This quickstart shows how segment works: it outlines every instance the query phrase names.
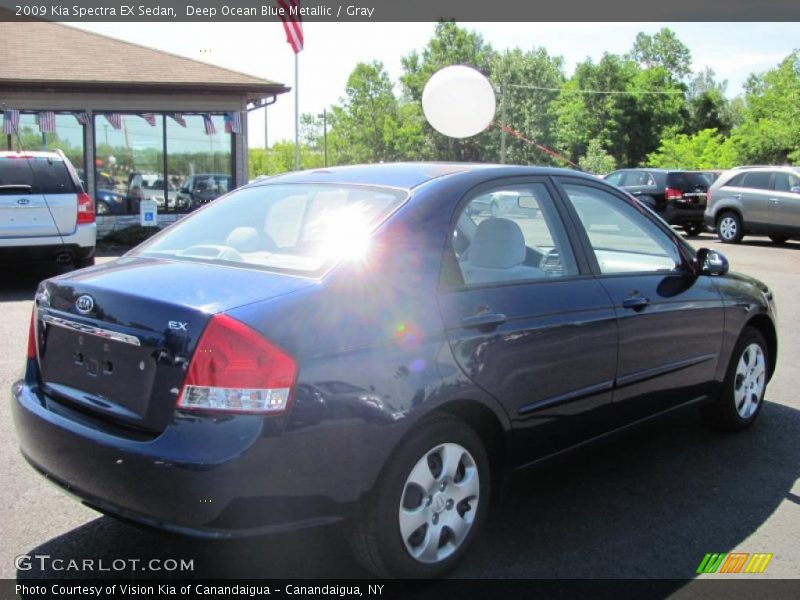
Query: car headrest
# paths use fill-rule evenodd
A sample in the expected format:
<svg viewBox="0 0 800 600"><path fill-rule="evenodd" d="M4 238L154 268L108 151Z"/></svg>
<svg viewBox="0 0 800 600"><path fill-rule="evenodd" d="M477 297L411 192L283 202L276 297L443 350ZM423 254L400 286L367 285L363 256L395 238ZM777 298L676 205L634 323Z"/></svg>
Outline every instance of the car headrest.
<svg viewBox="0 0 800 600"><path fill-rule="evenodd" d="M469 264L478 267L506 269L521 264L526 258L526 246L523 234L518 224L508 219L500 218L490 218L481 222L476 229L469 251Z"/></svg>

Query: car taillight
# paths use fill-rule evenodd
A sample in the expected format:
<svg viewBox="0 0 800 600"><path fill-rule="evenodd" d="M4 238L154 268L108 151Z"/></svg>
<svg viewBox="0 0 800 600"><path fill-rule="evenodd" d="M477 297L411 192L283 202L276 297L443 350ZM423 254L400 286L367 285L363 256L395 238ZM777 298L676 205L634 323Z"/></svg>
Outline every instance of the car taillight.
<svg viewBox="0 0 800 600"><path fill-rule="evenodd" d="M665 196L666 200L683 200L683 194L681 190L674 188L666 187L665 192Z"/></svg>
<svg viewBox="0 0 800 600"><path fill-rule="evenodd" d="M77 223L80 224L95 223L95 215L94 202L90 196L84 192L78 193L77 204Z"/></svg>
<svg viewBox="0 0 800 600"><path fill-rule="evenodd" d="M28 343L27 352L27 359L36 359L36 340L35 317L35 308L31 314L29 329Z"/></svg>
<svg viewBox="0 0 800 600"><path fill-rule="evenodd" d="M181 409L244 413L274 414L287 410L297 371L296 361L290 355L241 322L225 315L218 315L212 318L202 335L190 363L177 405Z"/></svg>

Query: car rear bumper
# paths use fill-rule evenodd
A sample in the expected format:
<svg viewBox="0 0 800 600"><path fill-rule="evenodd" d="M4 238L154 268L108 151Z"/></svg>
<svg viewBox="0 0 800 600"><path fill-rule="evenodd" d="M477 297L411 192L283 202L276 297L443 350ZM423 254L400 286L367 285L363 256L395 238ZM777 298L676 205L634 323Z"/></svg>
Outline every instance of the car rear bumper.
<svg viewBox="0 0 800 600"><path fill-rule="evenodd" d="M670 201L667 205L663 214L663 218L671 225L700 224L704 223L704 217L705 205L693 207L677 205Z"/></svg>
<svg viewBox="0 0 800 600"><path fill-rule="evenodd" d="M95 246L86 247L75 244L59 243L61 244L52 244L28 246L0 246L0 264L59 262L66 253L72 261L76 263L82 260L90 258L95 255Z"/></svg>
<svg viewBox="0 0 800 600"><path fill-rule="evenodd" d="M188 535L219 538L247 536L332 523L348 517L361 492L345 458L323 444L311 443L307 435L283 435L280 421L251 415L215 417L177 416L161 434L143 434L104 423L44 395L39 389L20 382L13 387L12 412L23 456L36 470L90 507L118 517L152 527Z"/></svg>

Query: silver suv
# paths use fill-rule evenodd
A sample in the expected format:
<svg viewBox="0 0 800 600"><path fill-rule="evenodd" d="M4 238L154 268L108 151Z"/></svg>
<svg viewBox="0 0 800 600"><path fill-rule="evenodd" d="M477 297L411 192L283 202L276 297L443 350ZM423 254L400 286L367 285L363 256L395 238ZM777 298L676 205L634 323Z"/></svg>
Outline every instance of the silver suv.
<svg viewBox="0 0 800 600"><path fill-rule="evenodd" d="M94 265L95 257L96 231L94 201L84 192L77 174L68 159L60 152L0 151L0 259L1 263L52 261L59 263L71 263L78 268Z"/></svg>
<svg viewBox="0 0 800 600"><path fill-rule="evenodd" d="M780 166L760 166L756 167L739 167L725 172L717 179L709 190L704 218L706 225L715 228L721 241L727 243L738 243L745 234L768 235L772 241L779 244L786 242L791 237L800 236L800 167Z"/></svg>

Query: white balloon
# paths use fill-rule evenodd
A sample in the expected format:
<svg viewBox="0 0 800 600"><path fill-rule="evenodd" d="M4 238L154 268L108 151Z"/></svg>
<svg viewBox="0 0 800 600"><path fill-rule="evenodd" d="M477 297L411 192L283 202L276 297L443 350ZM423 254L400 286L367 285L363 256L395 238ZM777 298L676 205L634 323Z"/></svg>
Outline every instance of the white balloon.
<svg viewBox="0 0 800 600"><path fill-rule="evenodd" d="M431 126L444 135L455 138L466 138L482 132L493 120L496 108L495 94L491 84L485 76L473 68L461 65L444 67L434 74L428 81L423 91L422 104L424 114Z"/></svg>

